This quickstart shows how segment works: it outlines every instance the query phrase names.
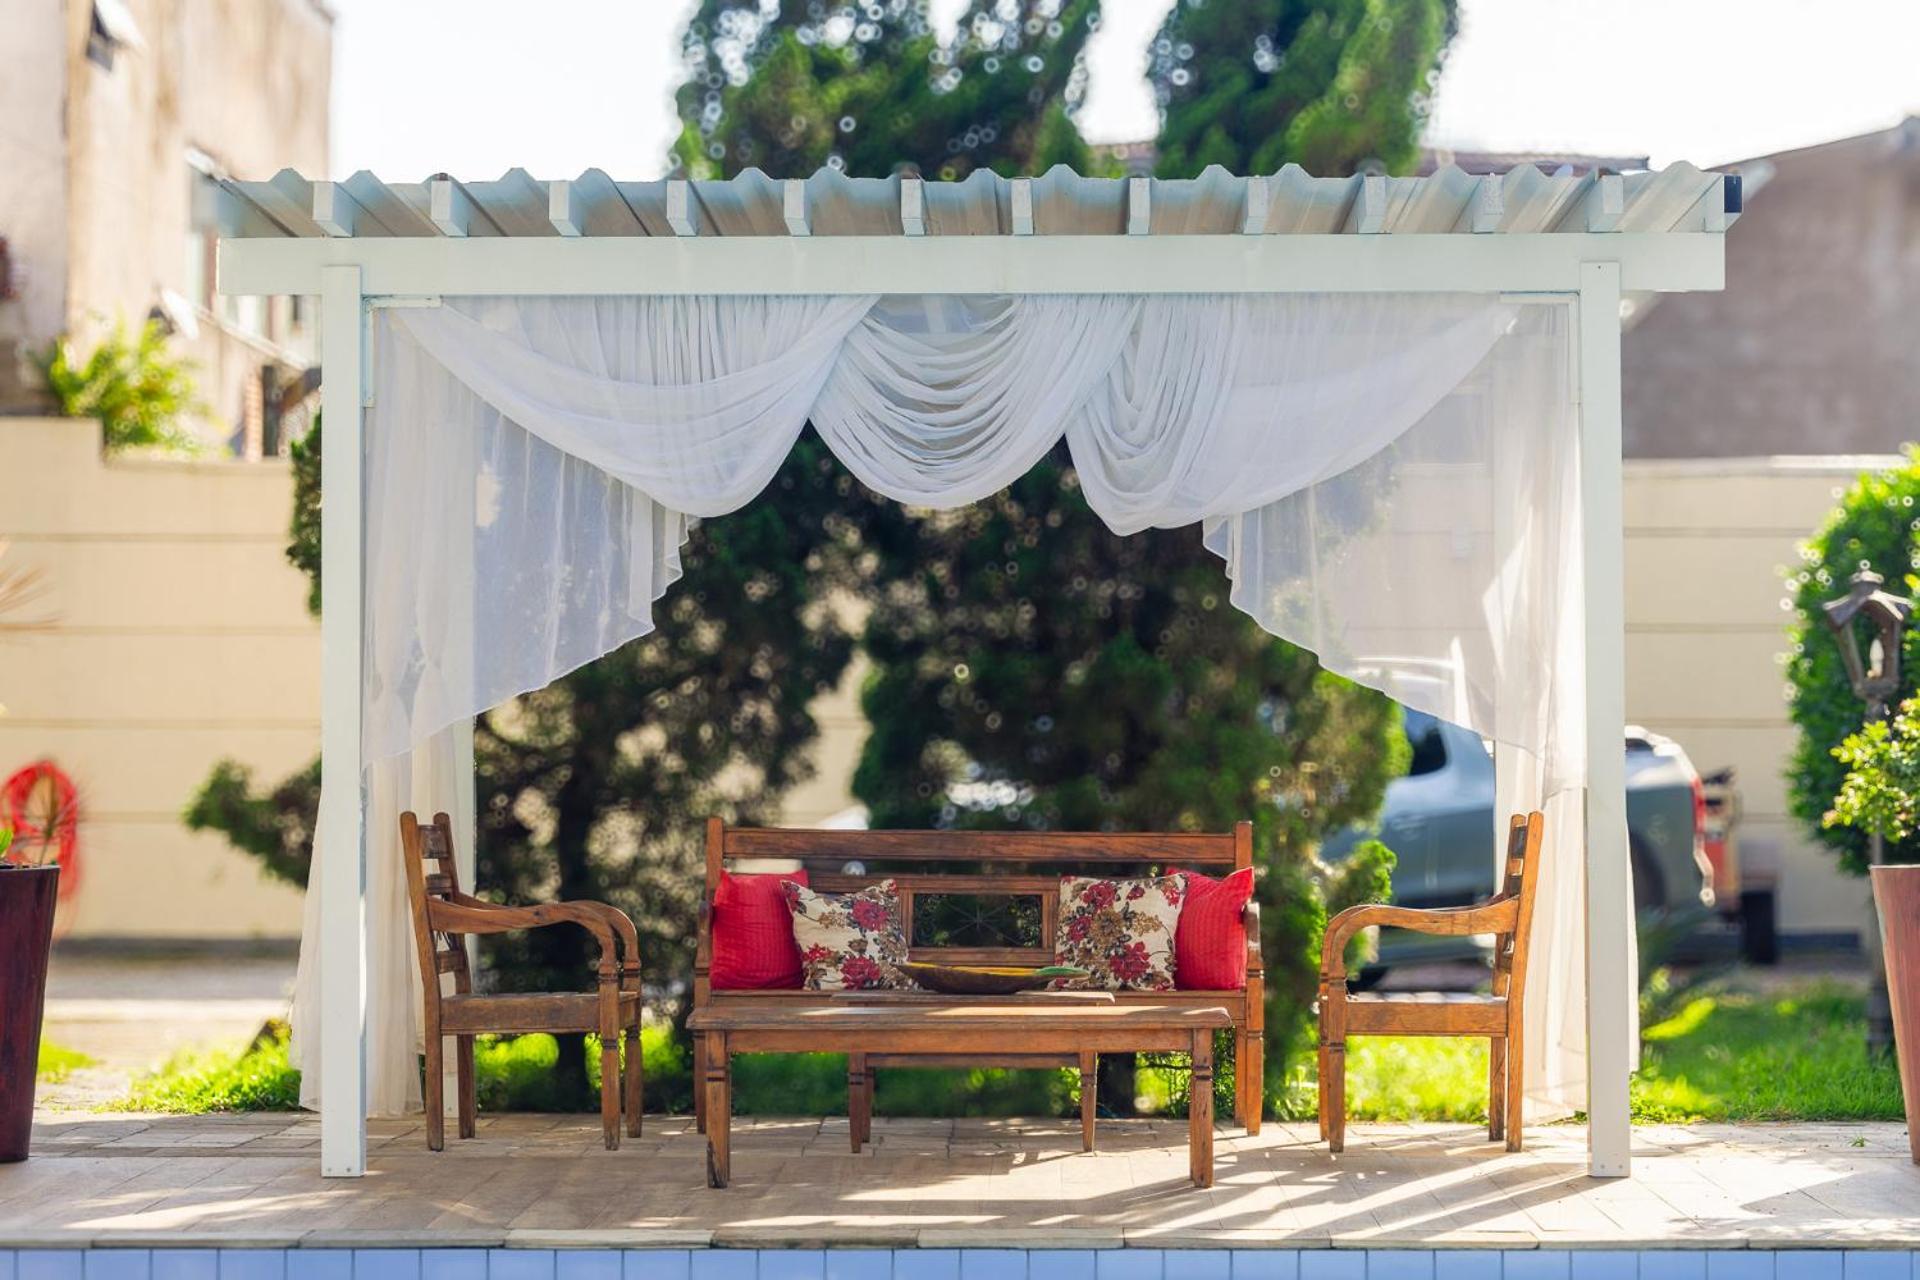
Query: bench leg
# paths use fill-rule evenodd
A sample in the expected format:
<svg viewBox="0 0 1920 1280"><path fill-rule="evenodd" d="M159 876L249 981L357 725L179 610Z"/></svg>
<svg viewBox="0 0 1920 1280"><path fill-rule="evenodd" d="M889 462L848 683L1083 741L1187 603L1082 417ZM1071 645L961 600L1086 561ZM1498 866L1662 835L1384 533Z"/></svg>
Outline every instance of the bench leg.
<svg viewBox="0 0 1920 1280"><path fill-rule="evenodd" d="M624 1065L624 1093L622 1105L626 1123L626 1134L631 1137L638 1137L642 1135L643 1112L644 1074L640 1016L637 1011L632 1025L625 1035L626 1053Z"/></svg>
<svg viewBox="0 0 1920 1280"><path fill-rule="evenodd" d="M1264 1107L1264 1048L1262 1032L1256 1030L1241 1030L1237 1041L1235 1062L1236 1094L1239 1101L1238 1119L1248 1135L1260 1134Z"/></svg>
<svg viewBox="0 0 1920 1280"><path fill-rule="evenodd" d="M1079 1100L1084 1152L1092 1152L1095 1148L1095 1136L1097 1105L1097 1070L1098 1054L1090 1052L1082 1052L1079 1056Z"/></svg>
<svg viewBox="0 0 1920 1280"><path fill-rule="evenodd" d="M437 1025L428 1025L424 1042L424 1073L425 1113L428 1148L433 1151L442 1151L444 1147L444 1119L443 1038Z"/></svg>
<svg viewBox="0 0 1920 1280"><path fill-rule="evenodd" d="M1213 1146L1213 1035L1211 1030L1195 1030L1192 1037L1192 1065L1189 1106L1189 1133L1191 1180L1196 1187L1209 1189L1213 1184L1214 1173Z"/></svg>
<svg viewBox="0 0 1920 1280"><path fill-rule="evenodd" d="M1325 1129L1330 1152L1339 1153L1343 1151L1346 1124L1345 1103L1345 1039L1329 1040L1324 1053L1327 1075L1323 1086L1325 1102Z"/></svg>
<svg viewBox="0 0 1920 1280"><path fill-rule="evenodd" d="M1518 1024L1510 1023L1509 1033L1505 1040L1505 1072L1507 1084L1505 1092L1505 1149L1515 1153L1522 1150L1523 1136L1524 1066L1522 1031Z"/></svg>
<svg viewBox="0 0 1920 1280"><path fill-rule="evenodd" d="M707 1104L707 1181L710 1188L726 1188L730 1179L730 1055L724 1033L708 1033L704 1056L704 1093Z"/></svg>
<svg viewBox="0 0 1920 1280"><path fill-rule="evenodd" d="M455 1039L457 1099L457 1133L462 1140L475 1137L477 1118L475 1062L475 1036L462 1034Z"/></svg>
<svg viewBox="0 0 1920 1280"><path fill-rule="evenodd" d="M859 1154L866 1139L867 1110L870 1106L869 1073L865 1054L848 1054L848 1109L850 1144L852 1153Z"/></svg>
<svg viewBox="0 0 1920 1280"><path fill-rule="evenodd" d="M1490 1037L1489 1053L1488 1136L1490 1141L1503 1141L1505 1134L1507 1076L1506 1071L1506 1044L1500 1036Z"/></svg>
<svg viewBox="0 0 1920 1280"><path fill-rule="evenodd" d="M692 1070L696 1131L704 1135L707 1127L707 1102L705 1086L707 1053L707 1036L697 1033L692 1036Z"/></svg>

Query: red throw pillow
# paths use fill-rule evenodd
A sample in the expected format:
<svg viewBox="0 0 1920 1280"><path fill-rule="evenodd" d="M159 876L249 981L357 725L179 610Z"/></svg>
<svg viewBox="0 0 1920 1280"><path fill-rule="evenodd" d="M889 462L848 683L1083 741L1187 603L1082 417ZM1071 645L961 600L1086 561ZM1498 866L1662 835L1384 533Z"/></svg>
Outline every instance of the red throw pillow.
<svg viewBox="0 0 1920 1280"><path fill-rule="evenodd" d="M1254 890L1253 869L1241 868L1220 880L1187 870L1188 895L1176 929L1175 948L1175 987L1185 990L1240 990L1246 983L1246 938L1242 913Z"/></svg>
<svg viewBox="0 0 1920 1280"><path fill-rule="evenodd" d="M802 977L801 957L794 940L792 917L780 886L787 879L805 887L809 882L805 870L775 874L733 874L722 871L712 911L710 985L714 990L800 988Z"/></svg>

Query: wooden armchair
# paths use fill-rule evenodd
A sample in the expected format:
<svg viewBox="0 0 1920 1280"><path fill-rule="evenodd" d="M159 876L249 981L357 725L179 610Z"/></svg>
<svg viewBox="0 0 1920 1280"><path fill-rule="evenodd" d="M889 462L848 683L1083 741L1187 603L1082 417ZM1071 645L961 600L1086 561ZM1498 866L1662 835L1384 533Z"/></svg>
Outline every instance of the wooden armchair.
<svg viewBox="0 0 1920 1280"><path fill-rule="evenodd" d="M605 1145L610 1151L619 1147L623 1108L629 1136L641 1134L642 1077L640 967L637 932L627 915L604 903L585 901L507 908L462 893L458 885L450 820L445 813L436 814L430 826L422 826L413 812L399 817L424 992L426 1117L430 1150L444 1148L443 1037L455 1037L459 1137L471 1138L475 1131L474 1037L479 1033L596 1032L601 1044L601 1108ZM598 941L598 990L586 993L474 995L463 936L560 925L584 927ZM442 993L442 974L452 974L453 992ZM623 1076L620 1052L623 1035L628 1043Z"/></svg>
<svg viewBox="0 0 1920 1280"><path fill-rule="evenodd" d="M1544 816L1536 812L1510 820L1503 889L1489 901L1470 908L1424 910L1374 905L1354 907L1335 916L1325 931L1319 989L1319 1131L1333 1153L1343 1150L1345 1123L1345 1044L1351 1035L1416 1035L1489 1038L1490 1044L1489 1089L1489 1139L1505 1139L1507 1151L1522 1149L1523 994ZM1493 984L1490 995L1414 994L1377 995L1349 993L1344 961L1348 943L1358 931L1375 924L1443 935L1496 934Z"/></svg>

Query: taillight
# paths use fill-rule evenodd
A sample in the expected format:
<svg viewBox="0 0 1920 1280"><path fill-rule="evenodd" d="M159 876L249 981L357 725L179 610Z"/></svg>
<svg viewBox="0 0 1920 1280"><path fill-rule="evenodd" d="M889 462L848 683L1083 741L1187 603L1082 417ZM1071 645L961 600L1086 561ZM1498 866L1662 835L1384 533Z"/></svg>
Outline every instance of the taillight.
<svg viewBox="0 0 1920 1280"><path fill-rule="evenodd" d="M1706 833L1707 806L1703 781L1697 774L1691 780L1690 786L1692 799L1695 840L1704 841Z"/></svg>

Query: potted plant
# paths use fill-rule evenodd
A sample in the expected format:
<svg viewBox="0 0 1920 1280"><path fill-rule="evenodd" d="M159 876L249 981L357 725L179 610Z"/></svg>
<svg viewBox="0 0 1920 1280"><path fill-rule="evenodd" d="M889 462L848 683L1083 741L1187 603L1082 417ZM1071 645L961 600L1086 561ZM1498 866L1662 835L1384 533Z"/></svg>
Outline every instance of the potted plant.
<svg viewBox="0 0 1920 1280"><path fill-rule="evenodd" d="M1848 769L1826 824L1855 826L1897 846L1920 830L1920 699L1908 699L1890 721L1870 721L1832 752ZM1870 866L1872 890L1878 917L1912 1157L1920 1165L1920 864L1881 865Z"/></svg>
<svg viewBox="0 0 1920 1280"><path fill-rule="evenodd" d="M11 827L0 827L0 1163L24 1160L28 1153L48 958L52 936L60 870L55 855L57 844L43 840L18 842Z"/></svg>

